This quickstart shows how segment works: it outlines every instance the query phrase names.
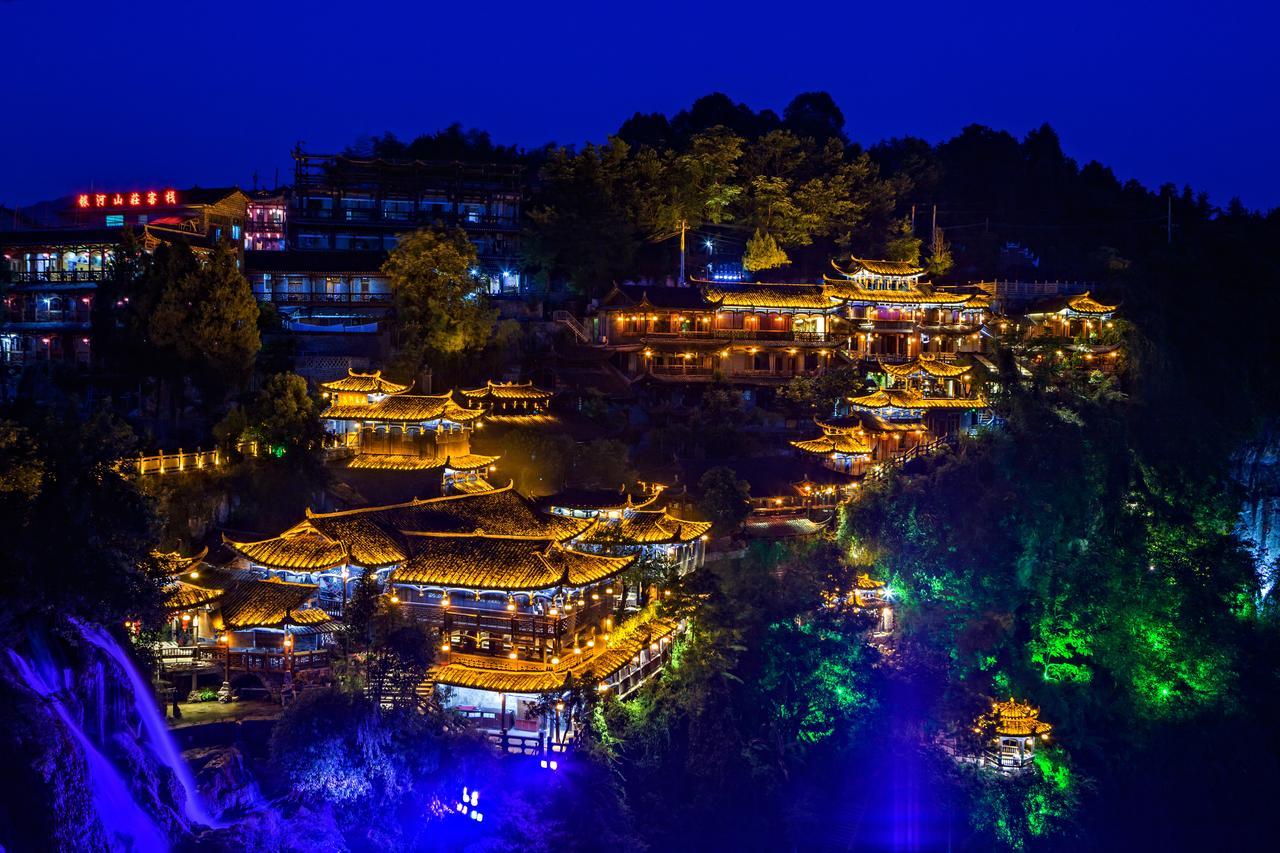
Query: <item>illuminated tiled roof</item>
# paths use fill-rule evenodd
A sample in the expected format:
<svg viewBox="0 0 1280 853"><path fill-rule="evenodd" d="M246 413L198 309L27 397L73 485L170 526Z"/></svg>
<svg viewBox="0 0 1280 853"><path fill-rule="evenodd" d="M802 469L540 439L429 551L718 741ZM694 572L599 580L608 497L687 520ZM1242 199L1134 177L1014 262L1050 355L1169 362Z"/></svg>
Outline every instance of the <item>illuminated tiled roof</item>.
<svg viewBox="0 0 1280 853"><path fill-rule="evenodd" d="M872 448L863 435L853 432L842 432L830 432L819 438L795 441L790 441L791 445L802 451L825 456L835 453L850 455L866 455L871 453Z"/></svg>
<svg viewBox="0 0 1280 853"><path fill-rule="evenodd" d="M456 470L474 470L486 468L501 457L470 454L435 456L416 456L393 454L375 454L363 453L352 457L347 467L360 469L397 470L427 470L446 467Z"/></svg>
<svg viewBox="0 0 1280 853"><path fill-rule="evenodd" d="M648 492L630 492L621 485L616 489L592 489L570 488L556 493L535 498L535 503L541 508L559 507L585 511L621 510L628 507L637 509L647 506L657 499L665 489L661 484L650 484Z"/></svg>
<svg viewBox="0 0 1280 853"><path fill-rule="evenodd" d="M950 378L962 375L969 371L967 366L942 361L932 354L920 354L910 362L899 364L880 362L880 368L890 375L901 378L909 377L913 375L924 374L938 378Z"/></svg>
<svg viewBox="0 0 1280 853"><path fill-rule="evenodd" d="M628 513L620 520L603 522L584 537L584 541L592 543L641 544L672 544L692 542L707 532L711 526L710 522L687 521L675 518L663 510L642 510Z"/></svg>
<svg viewBox="0 0 1280 853"><path fill-rule="evenodd" d="M320 383L320 387L333 392L376 393L394 395L408 390L412 386L394 383L382 378L381 371L365 374L348 369L348 376L330 382Z"/></svg>
<svg viewBox="0 0 1280 853"><path fill-rule="evenodd" d="M306 519L273 539L249 543L227 540L227 545L257 564L274 568L302 570L323 570L349 562L369 569L402 563L409 555L406 536L421 533L486 534L550 539L563 542L578 535L594 524L593 520L541 514L509 485L472 494L459 494L386 506L327 513L308 513Z"/></svg>
<svg viewBox="0 0 1280 853"><path fill-rule="evenodd" d="M1068 307L1075 312L1085 314L1105 314L1112 313L1117 309L1118 305L1107 305L1099 302L1091 297L1087 290L1084 294L1070 297L1067 302Z"/></svg>
<svg viewBox="0 0 1280 853"><path fill-rule="evenodd" d="M184 572L174 578L164 590L164 607L168 610L182 610L213 602L221 596L224 591L234 583L232 574L225 570L207 566L202 566Z"/></svg>
<svg viewBox="0 0 1280 853"><path fill-rule="evenodd" d="M429 470L443 467L445 459L437 457L390 454L361 453L348 460L347 467L357 469L396 470L400 471Z"/></svg>
<svg viewBox="0 0 1280 853"><path fill-rule="evenodd" d="M855 580L855 587L860 590L871 591L882 589L886 586L885 582L871 578L868 573L863 573L859 574Z"/></svg>
<svg viewBox="0 0 1280 853"><path fill-rule="evenodd" d="M459 493L470 494L474 494L493 490L494 486L489 481L482 477L472 479L454 481L451 485L454 490Z"/></svg>
<svg viewBox="0 0 1280 853"><path fill-rule="evenodd" d="M322 609L303 607L314 595L317 589L316 585L268 580L238 581L222 595L220 608L223 625L232 630L260 627L282 627L287 616L291 625L304 625L330 621L332 617Z"/></svg>
<svg viewBox="0 0 1280 853"><path fill-rule="evenodd" d="M833 306L835 302L820 285L806 284L769 284L757 283L736 287L698 281L709 302L720 302L723 308L743 307L748 308L807 308L824 310Z"/></svg>
<svg viewBox="0 0 1280 853"><path fill-rule="evenodd" d="M514 591L538 590L562 586L583 586L617 574L633 562L635 557L609 557L569 550L553 540L471 535L412 534L409 538L410 557L391 573L389 580L393 583L481 590Z"/></svg>
<svg viewBox="0 0 1280 853"><path fill-rule="evenodd" d="M514 400L547 400L552 396L552 392L536 388L531 382L519 383L512 382L506 383L496 383L489 381L484 387L473 389L463 389L459 392L470 398L478 398L491 397L495 399Z"/></svg>
<svg viewBox="0 0 1280 853"><path fill-rule="evenodd" d="M763 516L759 517L749 517L744 523L744 531L748 537L773 539L812 536L822 532L827 527L824 523L813 520L805 516L796 516L774 517Z"/></svg>
<svg viewBox="0 0 1280 853"><path fill-rule="evenodd" d="M852 276L864 271L877 276L918 276L923 274L923 268L917 264L905 261L875 260L851 257L841 265L833 259L832 264L835 269L845 275Z"/></svg>
<svg viewBox="0 0 1280 853"><path fill-rule="evenodd" d="M582 655L564 654L559 664L553 666L540 663L477 655L450 654L447 662L432 669L431 678L435 683L492 691L523 693L544 693L562 689L570 679L581 679L589 675L598 682L603 681L634 660L643 649L672 636L677 628L675 623L655 616L651 610L620 626L611 638L607 648L590 650Z"/></svg>
<svg viewBox="0 0 1280 853"><path fill-rule="evenodd" d="M256 564L274 568L308 570L323 570L345 564L348 554L341 543L307 526L298 526L275 538L253 542L240 542L224 537L226 545Z"/></svg>
<svg viewBox="0 0 1280 853"><path fill-rule="evenodd" d="M988 405L982 397L966 398L938 396L925 396L914 390L903 388L878 389L870 394L846 398L851 406L867 409L891 408L910 409L967 409L984 408Z"/></svg>
<svg viewBox="0 0 1280 853"><path fill-rule="evenodd" d="M1051 731L1052 726L1038 719L1039 709L1033 707L1028 704L1019 702L1010 697L1007 702L993 701L991 712L983 718L983 722L988 725L994 727L995 733L1002 736L1035 736L1044 735Z"/></svg>
<svg viewBox="0 0 1280 853"><path fill-rule="evenodd" d="M834 298L860 304L882 305L939 306L963 306L975 297L971 294L937 291L927 292L914 286L903 289L869 288L850 280L834 279L828 277L824 279L827 293Z"/></svg>

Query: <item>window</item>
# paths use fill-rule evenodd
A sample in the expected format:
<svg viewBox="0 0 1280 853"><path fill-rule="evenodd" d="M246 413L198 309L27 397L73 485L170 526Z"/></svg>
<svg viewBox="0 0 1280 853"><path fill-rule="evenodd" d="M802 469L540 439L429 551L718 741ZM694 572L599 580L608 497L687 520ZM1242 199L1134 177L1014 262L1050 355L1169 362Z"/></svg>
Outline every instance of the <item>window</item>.
<svg viewBox="0 0 1280 853"><path fill-rule="evenodd" d="M123 227L124 223L124 218L123 214L108 214L105 219L105 226L109 228L119 227Z"/></svg>
<svg viewBox="0 0 1280 853"><path fill-rule="evenodd" d="M300 233L298 239L298 246L302 249L321 249L328 248L328 243L327 236L323 234L316 234Z"/></svg>
<svg viewBox="0 0 1280 853"><path fill-rule="evenodd" d="M241 238L241 226L237 224L233 224L231 228L232 240L235 241L239 241Z"/></svg>

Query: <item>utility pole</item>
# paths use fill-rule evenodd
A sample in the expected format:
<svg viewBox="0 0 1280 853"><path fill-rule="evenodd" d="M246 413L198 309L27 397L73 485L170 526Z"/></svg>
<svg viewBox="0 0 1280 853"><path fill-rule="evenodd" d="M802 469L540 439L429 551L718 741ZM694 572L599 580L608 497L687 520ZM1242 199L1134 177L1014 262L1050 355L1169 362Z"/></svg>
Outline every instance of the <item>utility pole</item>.
<svg viewBox="0 0 1280 853"><path fill-rule="evenodd" d="M913 235L915 234L916 222L916 205L912 203L911 208L910 219L911 227L911 231Z"/></svg>
<svg viewBox="0 0 1280 853"><path fill-rule="evenodd" d="M936 202L932 207L932 217L931 238L932 254L936 257L938 250L937 210Z"/></svg>
<svg viewBox="0 0 1280 853"><path fill-rule="evenodd" d="M1167 198L1167 244L1172 245L1172 196L1171 192Z"/></svg>
<svg viewBox="0 0 1280 853"><path fill-rule="evenodd" d="M685 274L686 270L685 261L687 219L680 219L680 265L678 282L679 286L684 286L686 281Z"/></svg>

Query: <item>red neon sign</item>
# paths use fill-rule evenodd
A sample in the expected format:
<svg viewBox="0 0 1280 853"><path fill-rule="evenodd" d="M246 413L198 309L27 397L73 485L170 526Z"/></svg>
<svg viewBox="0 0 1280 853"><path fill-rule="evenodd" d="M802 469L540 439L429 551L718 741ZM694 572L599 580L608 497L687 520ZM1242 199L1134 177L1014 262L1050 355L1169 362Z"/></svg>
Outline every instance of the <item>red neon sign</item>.
<svg viewBox="0 0 1280 853"><path fill-rule="evenodd" d="M82 193L77 196L77 207L82 209L116 207L151 207L159 205L178 205L177 191L173 189L163 190L133 191L126 193Z"/></svg>

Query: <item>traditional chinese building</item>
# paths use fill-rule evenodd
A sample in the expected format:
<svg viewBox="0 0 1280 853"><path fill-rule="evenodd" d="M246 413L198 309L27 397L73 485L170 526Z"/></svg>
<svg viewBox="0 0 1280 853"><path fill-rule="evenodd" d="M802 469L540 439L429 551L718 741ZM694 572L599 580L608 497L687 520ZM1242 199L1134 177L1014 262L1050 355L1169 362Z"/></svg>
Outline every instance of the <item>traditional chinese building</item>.
<svg viewBox="0 0 1280 853"><path fill-rule="evenodd" d="M354 452L350 467L396 470L441 470L445 489L489 489L484 477L498 457L471 453L471 426L485 415L484 409L467 409L454 402L452 394L432 395L409 395L410 385L389 382L379 372L363 373L348 371L348 376L320 385L330 402L321 415L329 433Z"/></svg>
<svg viewBox="0 0 1280 853"><path fill-rule="evenodd" d="M576 541L580 547L597 553L639 555L658 559L675 576L682 576L702 566L705 559L705 548L710 522L683 520L671 514L667 508L657 506L664 487L654 485L635 494L622 489L610 492L571 490L540 499L540 504L549 512L556 515L594 519L597 523ZM633 590L636 595L627 603L639 603L641 591Z"/></svg>
<svg viewBox="0 0 1280 853"><path fill-rule="evenodd" d="M547 413L552 393L533 386L532 382L517 383L513 382L497 383L489 381L486 385L475 389L462 389L460 393L468 409L478 409L491 418L519 418L531 416L543 415Z"/></svg>
<svg viewBox="0 0 1280 853"><path fill-rule="evenodd" d="M884 362L907 361L922 353L933 354L937 359L950 360L960 353L981 351L981 328L989 315L990 301L986 295L937 290L923 280L924 269L908 262L850 259L841 263L832 262L838 276L824 277L826 292L843 304L848 321L854 328L852 348L864 358Z"/></svg>
<svg viewBox="0 0 1280 853"><path fill-rule="evenodd" d="M990 297L986 293L937 290L923 280L923 269L910 263L849 258L820 283L768 284L694 280L689 287L615 286L585 324L566 317L560 319L581 339L608 350L626 375L681 382L709 381L716 376L748 384L774 384L824 371L835 357L870 362L906 362L925 352L942 361L981 350L984 325L990 317Z"/></svg>
<svg viewBox="0 0 1280 853"><path fill-rule="evenodd" d="M1052 725L1039 720L1039 710L1027 704L1016 701L1012 697L1006 702L994 701L990 712L979 719L975 732L986 735L990 744L984 756L985 764L1007 773L1017 773L1027 768L1033 762L1037 744L1048 740Z"/></svg>
<svg viewBox="0 0 1280 853"><path fill-rule="evenodd" d="M1096 341L1099 334L1105 329L1111 327L1118 305L1104 304L1095 299L1087 292L1072 296L1051 298L1040 301L1026 310L1027 318L1040 326L1045 333L1055 337L1079 339L1085 342Z"/></svg>
<svg viewBox="0 0 1280 853"><path fill-rule="evenodd" d="M638 612L623 599L623 575L637 559L634 555L608 555L581 548L577 543L599 523L597 519L542 512L508 486L478 494L466 494L335 513L308 513L306 519L275 538L253 542L227 541L250 572L295 583L317 584L322 602L346 601L359 575L373 572L393 604L426 625L439 641L437 663L426 689L445 684L454 688L450 702L478 719L482 727L508 732L527 728L535 741L550 723L526 718L540 695L586 679L592 688L627 693L659 669L677 625L659 618L652 609Z"/></svg>
<svg viewBox="0 0 1280 853"><path fill-rule="evenodd" d="M153 189L118 192L82 193L59 201L40 222L30 223L16 230L0 232L0 282L5 283L3 321L0 325L0 359L9 364L69 363L85 367L91 365L95 308L113 308L96 304L99 288L113 273L115 254L126 229L132 231L145 251L154 250L160 243L181 241L202 253L225 241L240 250L247 197L236 188L196 190Z"/></svg>

